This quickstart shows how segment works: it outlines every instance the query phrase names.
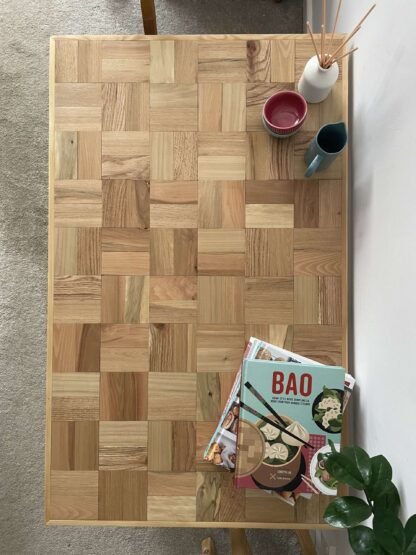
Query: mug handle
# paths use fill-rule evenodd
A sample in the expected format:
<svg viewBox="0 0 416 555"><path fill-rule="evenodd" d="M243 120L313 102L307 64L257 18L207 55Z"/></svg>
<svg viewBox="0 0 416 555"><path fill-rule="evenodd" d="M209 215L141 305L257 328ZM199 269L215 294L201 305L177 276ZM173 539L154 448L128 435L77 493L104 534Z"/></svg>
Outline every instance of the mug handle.
<svg viewBox="0 0 416 555"><path fill-rule="evenodd" d="M317 154L307 168L304 175L306 177L311 177L318 169L323 158L321 154Z"/></svg>

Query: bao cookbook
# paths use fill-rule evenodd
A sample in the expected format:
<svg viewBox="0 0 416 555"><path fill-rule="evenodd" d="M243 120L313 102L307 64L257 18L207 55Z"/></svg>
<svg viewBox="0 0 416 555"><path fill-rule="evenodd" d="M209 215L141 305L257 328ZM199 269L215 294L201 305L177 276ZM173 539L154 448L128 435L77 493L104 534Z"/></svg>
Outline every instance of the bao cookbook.
<svg viewBox="0 0 416 555"><path fill-rule="evenodd" d="M336 494L336 488L326 480L323 462L328 450L328 438L337 445L341 442L342 416L345 370L340 367L284 362L246 359L243 364L235 483L237 487L257 488L279 492L290 491L297 493L317 493Z"/></svg>

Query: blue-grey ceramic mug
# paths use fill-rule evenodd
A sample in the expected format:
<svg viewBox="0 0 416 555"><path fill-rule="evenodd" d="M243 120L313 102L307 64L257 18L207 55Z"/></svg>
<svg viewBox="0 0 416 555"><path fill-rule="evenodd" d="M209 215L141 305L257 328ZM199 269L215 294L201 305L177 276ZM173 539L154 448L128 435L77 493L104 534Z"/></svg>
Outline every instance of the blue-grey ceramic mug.
<svg viewBox="0 0 416 555"><path fill-rule="evenodd" d="M318 132L312 140L305 154L304 159L307 166L305 177L311 177L316 171L320 171L328 168L345 147L347 143L348 137L346 126L344 122L330 123L323 126Z"/></svg>

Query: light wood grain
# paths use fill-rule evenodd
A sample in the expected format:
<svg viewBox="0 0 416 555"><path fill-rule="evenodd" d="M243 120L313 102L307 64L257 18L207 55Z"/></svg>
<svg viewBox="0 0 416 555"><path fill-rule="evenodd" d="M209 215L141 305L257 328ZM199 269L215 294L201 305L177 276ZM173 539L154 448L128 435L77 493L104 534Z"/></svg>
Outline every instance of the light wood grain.
<svg viewBox="0 0 416 555"><path fill-rule="evenodd" d="M299 500L294 511L264 492L234 488L231 474L203 460L203 452L214 431L241 360L245 341L253 335L328 364L347 364L347 156L339 157L329 169L305 181L304 153L316 131L328 121L347 120L347 70L343 59L340 78L327 102L311 107L305 124L296 136L279 142L265 133L260 117L265 100L278 90L293 89L310 54L310 39L301 35L134 36L52 38L50 113L49 298L46 478L46 510L48 522L132 526L323 528L322 514L328 500ZM95 487L86 493L81 486L88 473ZM51 474L60 473L58 490ZM92 389L86 376L94 376L96 384Z"/></svg>

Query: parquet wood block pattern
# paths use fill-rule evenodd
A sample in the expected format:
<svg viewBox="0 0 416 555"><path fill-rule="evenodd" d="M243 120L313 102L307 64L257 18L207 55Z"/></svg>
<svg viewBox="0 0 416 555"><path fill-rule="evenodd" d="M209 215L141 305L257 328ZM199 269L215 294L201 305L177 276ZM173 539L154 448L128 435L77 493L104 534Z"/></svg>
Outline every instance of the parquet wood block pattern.
<svg viewBox="0 0 416 555"><path fill-rule="evenodd" d="M49 229L49 336L47 412L46 512L48 521L146 526L266 527L288 528L320 526L327 501L323 496L288 507L264 492L233 488L232 474L203 460L203 452L213 433L240 364L246 341L254 335L324 363L347 365L347 179L345 154L325 171L305 180L303 156L310 140L324 123L347 119L346 59L337 83L326 102L311 106L301 132L285 140L275 140L265 133L261 120L262 106L271 93L285 89L295 90L304 65L313 52L309 39L303 35L267 36L233 36L55 37L51 43L50 216Z"/></svg>

